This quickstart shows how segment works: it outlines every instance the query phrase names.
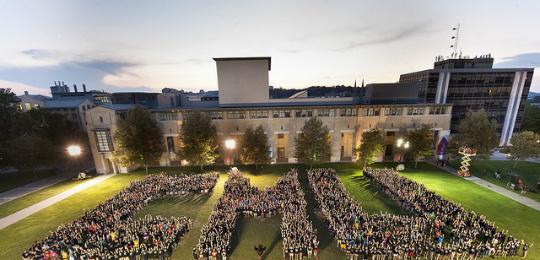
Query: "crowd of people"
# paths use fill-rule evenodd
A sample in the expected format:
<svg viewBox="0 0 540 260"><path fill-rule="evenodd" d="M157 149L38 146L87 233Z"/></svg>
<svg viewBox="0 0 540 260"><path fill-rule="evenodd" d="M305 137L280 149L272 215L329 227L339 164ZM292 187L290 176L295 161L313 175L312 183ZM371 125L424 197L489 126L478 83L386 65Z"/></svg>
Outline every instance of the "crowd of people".
<svg viewBox="0 0 540 260"><path fill-rule="evenodd" d="M175 218L166 218L159 216L147 216L136 221L131 217L150 202L157 199L191 193L208 192L214 187L219 177L217 171L205 174L191 175L170 174L162 173L148 176L141 180L133 182L127 187L110 199L100 204L92 210L88 211L80 218L68 224L61 226L42 241L37 241L27 250L22 255L23 259L133 259L138 257L167 258L181 238L191 227L191 220L185 217Z"/></svg>
<svg viewBox="0 0 540 260"><path fill-rule="evenodd" d="M432 220L435 224L444 228L447 235L447 244L451 246L450 253L459 252L475 257L496 256L508 257L521 255L525 256L529 246L522 240L517 239L510 235L504 230L498 230L494 224L486 219L485 217L474 212L465 210L462 206L447 200L426 188L422 185L399 175L392 169L375 169L367 168L364 172L365 176L378 186L381 190L404 208L416 215Z"/></svg>
<svg viewBox="0 0 540 260"><path fill-rule="evenodd" d="M528 248L526 244L510 236L505 232L498 231L483 217L467 211L455 204L447 201L435 194L426 190L422 185L401 177L391 170L368 169L364 172L369 179L403 207L413 213L412 217L384 214L367 214L348 194L333 169L313 169L308 174L308 178L317 200L326 219L326 223L337 241L337 245L353 259L365 258L382 259L389 257L398 257L403 259L420 257L431 259L472 259L489 256L516 256L522 244L521 254L525 255Z"/></svg>
<svg viewBox="0 0 540 260"><path fill-rule="evenodd" d="M209 259L214 260L227 258L231 251L230 244L237 219L242 216L259 217L266 218L282 213L281 235L282 234L285 259L299 259L303 256L311 256L317 248L319 243L311 223L308 219L305 199L297 178L297 170L291 170L278 180L275 186L266 188L262 191L250 185L250 181L239 173L231 173L225 184L224 193L215 206L208 221L201 230L201 236L197 245L193 250L193 259Z"/></svg>

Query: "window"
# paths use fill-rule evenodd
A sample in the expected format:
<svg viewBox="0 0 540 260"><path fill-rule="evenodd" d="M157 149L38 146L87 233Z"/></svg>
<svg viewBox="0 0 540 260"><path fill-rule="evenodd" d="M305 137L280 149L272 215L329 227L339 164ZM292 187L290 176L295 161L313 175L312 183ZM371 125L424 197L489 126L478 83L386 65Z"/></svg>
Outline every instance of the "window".
<svg viewBox="0 0 540 260"><path fill-rule="evenodd" d="M347 108L345 109L340 109L340 116L356 116L357 114L357 110L354 108Z"/></svg>
<svg viewBox="0 0 540 260"><path fill-rule="evenodd" d="M430 107L429 112L430 115L437 114L446 114L446 107L444 106L432 106L434 107Z"/></svg>
<svg viewBox="0 0 540 260"><path fill-rule="evenodd" d="M223 119L223 112L213 111L215 112L209 112L209 116L212 120Z"/></svg>
<svg viewBox="0 0 540 260"><path fill-rule="evenodd" d="M406 110L408 111L408 115L423 115L425 112L425 108L421 107L410 107Z"/></svg>
<svg viewBox="0 0 540 260"><path fill-rule="evenodd" d="M158 113L158 117L159 121L166 121L177 120L176 113L168 112L164 112L166 113Z"/></svg>
<svg viewBox="0 0 540 260"><path fill-rule="evenodd" d="M245 112L243 111L229 111L227 115L228 119L244 119L245 117Z"/></svg>
<svg viewBox="0 0 540 260"><path fill-rule="evenodd" d="M290 118L291 116L291 112L288 110L274 110L273 113L273 118Z"/></svg>
<svg viewBox="0 0 540 260"><path fill-rule="evenodd" d="M380 114L380 108L366 108L362 110L362 115L365 116L379 116Z"/></svg>
<svg viewBox="0 0 540 260"><path fill-rule="evenodd" d="M403 108L401 107L390 107L386 109L385 115L388 116L397 116L402 115L402 112Z"/></svg>
<svg viewBox="0 0 540 260"><path fill-rule="evenodd" d="M295 111L295 116L298 117L312 117L312 110L299 110Z"/></svg>
<svg viewBox="0 0 540 260"><path fill-rule="evenodd" d="M111 140L110 130L96 130L95 132L97 147L99 152L110 152L114 150L113 147L112 138Z"/></svg>
<svg viewBox="0 0 540 260"><path fill-rule="evenodd" d="M99 116L99 119L100 123L103 123L104 121L102 116Z"/></svg>
<svg viewBox="0 0 540 260"><path fill-rule="evenodd" d="M27 110L31 110L32 109L31 104L32 103L26 103L24 104L25 106L26 111Z"/></svg>
<svg viewBox="0 0 540 260"><path fill-rule="evenodd" d="M174 153L175 151L174 140L172 136L168 136L167 139L167 149L169 153Z"/></svg>
<svg viewBox="0 0 540 260"><path fill-rule="evenodd" d="M318 112L318 116L321 117L334 117L335 115L335 110L333 109L319 109Z"/></svg>
<svg viewBox="0 0 540 260"><path fill-rule="evenodd" d="M257 111L251 111L251 118L268 118L268 111L264 110L261 110Z"/></svg>
<svg viewBox="0 0 540 260"><path fill-rule="evenodd" d="M395 136L395 133L397 132L393 131L387 131L386 134L386 136L390 137L391 136Z"/></svg>

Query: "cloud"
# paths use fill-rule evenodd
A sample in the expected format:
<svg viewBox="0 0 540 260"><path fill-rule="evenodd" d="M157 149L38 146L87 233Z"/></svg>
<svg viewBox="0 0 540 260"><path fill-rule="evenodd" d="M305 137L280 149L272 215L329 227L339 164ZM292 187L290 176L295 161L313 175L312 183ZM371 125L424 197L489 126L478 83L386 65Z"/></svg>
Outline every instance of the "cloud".
<svg viewBox="0 0 540 260"><path fill-rule="evenodd" d="M49 90L43 88L37 87L22 83L3 80L0 80L0 88L8 89L6 88L8 88L18 95L20 95L24 94L24 91L28 91L30 95L31 94L37 94L46 95L50 96Z"/></svg>
<svg viewBox="0 0 540 260"><path fill-rule="evenodd" d="M393 31L378 35L374 37L368 37L364 39L357 41L353 41L346 46L342 48L336 51L342 51L350 49L372 45L383 44L399 41L426 32L426 29L429 23L423 22ZM364 32L368 28L363 28L352 31L355 33Z"/></svg>
<svg viewBox="0 0 540 260"><path fill-rule="evenodd" d="M120 73L125 73L125 69L129 67L139 66L139 64L128 62L109 60L92 60L88 61L78 62L73 62L73 64L86 68L93 69L100 71L104 73L109 74L116 75Z"/></svg>
<svg viewBox="0 0 540 260"><path fill-rule="evenodd" d="M503 61L495 64L495 67L503 68L506 67L516 67L539 68L540 66L540 53L523 53L514 56L508 57L506 57L502 59Z"/></svg>

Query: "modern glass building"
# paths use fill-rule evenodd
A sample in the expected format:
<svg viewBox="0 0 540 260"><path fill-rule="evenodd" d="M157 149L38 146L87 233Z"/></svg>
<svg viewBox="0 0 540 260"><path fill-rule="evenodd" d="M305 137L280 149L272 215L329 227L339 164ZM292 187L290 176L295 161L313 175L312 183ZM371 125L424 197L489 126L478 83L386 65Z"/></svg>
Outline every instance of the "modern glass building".
<svg viewBox="0 0 540 260"><path fill-rule="evenodd" d="M399 81L401 83L415 83L420 85L418 93L419 100L424 103L453 104L451 123L451 133L457 132L460 121L465 118L466 114L469 110L475 110L484 109L487 113L489 118L497 121L498 129L501 138L500 145L509 145L512 133L520 131L525 102L527 98L533 75L534 68L493 68L493 58L489 55L471 58L443 59L439 56L434 64L435 68L401 75Z"/></svg>

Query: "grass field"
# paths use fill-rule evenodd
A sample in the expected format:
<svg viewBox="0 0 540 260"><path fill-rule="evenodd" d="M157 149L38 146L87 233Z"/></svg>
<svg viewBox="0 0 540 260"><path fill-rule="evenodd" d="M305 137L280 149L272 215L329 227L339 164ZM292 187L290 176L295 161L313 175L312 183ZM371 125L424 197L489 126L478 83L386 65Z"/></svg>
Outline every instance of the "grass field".
<svg viewBox="0 0 540 260"><path fill-rule="evenodd" d="M531 162L523 161L518 162L518 163L514 169L514 161L503 161L481 160L472 160L471 169L474 175L502 187L506 187L507 182L509 181L506 175L509 170L514 174L519 175L527 186L535 188L540 180L540 164ZM540 202L540 193L536 192L529 192L521 195L526 196ZM494 176L494 172L498 170L504 176L500 179L496 179ZM459 161L455 161L451 163L454 168L459 167ZM518 193L520 191L513 191Z"/></svg>
<svg viewBox="0 0 540 260"><path fill-rule="evenodd" d="M48 198L56 195L60 193L76 186L84 182L85 181L78 181L66 180L53 185L48 187L31 193L24 196L0 205L0 218L7 216L41 201Z"/></svg>
<svg viewBox="0 0 540 260"><path fill-rule="evenodd" d="M42 239L52 231L62 224L75 220L83 214L85 210L91 209L112 196L128 185L130 181L142 178L145 175L141 173L132 173L134 174L118 175L108 179L101 183L86 189L66 199L40 211L12 225L0 230L0 259L21 259L20 254L26 249L31 246L34 241Z"/></svg>
<svg viewBox="0 0 540 260"><path fill-rule="evenodd" d="M540 213L460 178L446 173L428 165L420 164L418 169L409 169L402 175L423 183L429 188L452 200L460 203L467 208L486 215L500 226L509 229L511 234L535 244L530 251L530 257L540 257L540 252L537 245L540 245ZM30 246L33 241L44 238L48 232L60 225L78 218L86 209L90 209L110 197L129 184L129 181L145 177L140 171L127 175L118 175L98 184L0 231L0 259L18 259L21 252ZM226 175L222 174L213 192L209 194L192 195L175 199L155 201L136 215L141 216L147 214L169 216L186 215L194 220L194 227L183 239L173 254L173 259L192 259L192 249L197 243L202 225L206 222L215 203L222 194ZM282 259L282 248L280 230L280 215L266 219L243 218L239 221L233 239L233 251L230 259L255 259L256 255L253 247L258 244L262 244L268 248L264 259ZM307 185L304 165L274 165L255 170L250 167L240 167L244 174L251 179L251 183L261 188L273 185L279 176L293 166L300 169L300 179L308 204L309 213L321 241L320 259L345 259L345 255L338 250L321 217L315 212L316 204L314 197ZM361 203L364 209L370 213L387 212L395 214L406 214L397 205L375 189L364 179L359 168L352 164L332 164L327 166L335 168L351 196ZM171 171L197 171L197 168L168 170ZM388 164L377 164L379 168ZM218 166L216 170L225 170Z"/></svg>
<svg viewBox="0 0 540 260"><path fill-rule="evenodd" d="M36 170L36 172L34 173L30 171L24 171L13 173L8 173L0 174L0 192L4 192L26 184L48 177L54 175L54 172L51 170Z"/></svg>
<svg viewBox="0 0 540 260"><path fill-rule="evenodd" d="M529 251L531 259L540 259L540 212L525 206L464 179L445 172L442 172L435 167L427 164L419 164L419 169L414 169L412 163L402 175L423 184L429 189L452 201L457 202L467 209L485 215L490 220L495 222L497 226L509 230L510 234L515 236L520 239L524 239L529 243L535 244Z"/></svg>

